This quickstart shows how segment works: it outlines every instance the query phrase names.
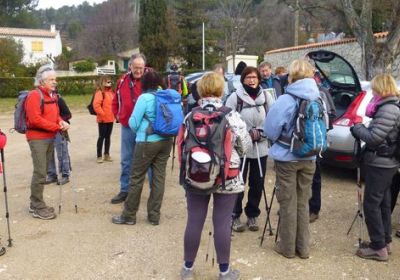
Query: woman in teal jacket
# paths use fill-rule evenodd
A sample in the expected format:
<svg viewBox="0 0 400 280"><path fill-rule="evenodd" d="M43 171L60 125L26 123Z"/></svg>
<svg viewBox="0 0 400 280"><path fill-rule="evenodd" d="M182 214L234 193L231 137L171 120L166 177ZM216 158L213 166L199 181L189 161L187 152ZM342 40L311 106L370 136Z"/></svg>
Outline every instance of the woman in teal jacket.
<svg viewBox="0 0 400 280"><path fill-rule="evenodd" d="M129 126L136 134L136 143L132 168L130 178L130 187L128 195L124 205L124 209L121 215L112 217L112 222L116 224L125 224L134 225L136 222L136 214L138 210L144 181L147 170L151 168L153 172L151 183L150 194L147 205L148 219L149 223L153 225L158 225L160 218L160 210L162 203L164 192L166 167L172 146L172 142L171 138L166 138L156 134L146 134L150 125L155 119L155 97L154 93L160 88L164 88L163 79L158 73L152 71L146 73L142 79L142 87L143 93L138 99L129 121Z"/></svg>

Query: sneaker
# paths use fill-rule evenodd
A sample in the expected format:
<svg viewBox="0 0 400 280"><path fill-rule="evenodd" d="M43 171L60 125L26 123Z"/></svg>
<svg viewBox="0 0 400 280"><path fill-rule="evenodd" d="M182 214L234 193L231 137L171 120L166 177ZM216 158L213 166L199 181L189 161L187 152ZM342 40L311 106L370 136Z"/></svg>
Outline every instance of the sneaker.
<svg viewBox="0 0 400 280"><path fill-rule="evenodd" d="M125 217L121 215L117 215L112 217L112 223L117 224L121 224L134 225L136 224L136 220L131 218Z"/></svg>
<svg viewBox="0 0 400 280"><path fill-rule="evenodd" d="M32 213L37 209L35 208L31 205L30 204L28 211L30 213ZM46 207L49 211L53 212L56 210L52 207L50 207L46 206Z"/></svg>
<svg viewBox="0 0 400 280"><path fill-rule="evenodd" d="M240 279L240 274L239 270L232 270L230 267L229 270L227 272L223 273L222 274L220 271L218 280L236 280Z"/></svg>
<svg viewBox="0 0 400 280"><path fill-rule="evenodd" d="M391 242L386 244L386 248L389 256L390 255L392 254L392 244ZM359 248L368 248L370 243L371 242L365 241L364 240L361 244L361 247Z"/></svg>
<svg viewBox="0 0 400 280"><path fill-rule="evenodd" d="M6 252L6 248L5 247L1 247L0 250L0 256L4 255Z"/></svg>
<svg viewBox="0 0 400 280"><path fill-rule="evenodd" d="M39 209L35 209L32 215L35 218L40 218L38 219L48 220L56 218L56 214L54 212L50 211L50 209L46 207L46 208Z"/></svg>
<svg viewBox="0 0 400 280"><path fill-rule="evenodd" d="M185 280L194 279L193 266L191 269L184 267L182 267L180 274L180 278L181 280Z"/></svg>
<svg viewBox="0 0 400 280"><path fill-rule="evenodd" d="M111 155L105 154L103 160L107 162L111 162L114 160L109 156Z"/></svg>
<svg viewBox="0 0 400 280"><path fill-rule="evenodd" d="M98 157L96 162L99 164L103 163L103 158L102 157Z"/></svg>
<svg viewBox="0 0 400 280"><path fill-rule="evenodd" d="M113 204L117 204L121 203L125 201L128 195L128 193L126 192L121 192L119 193L111 199L111 203Z"/></svg>
<svg viewBox="0 0 400 280"><path fill-rule="evenodd" d="M58 185L63 185L69 183L67 182L71 182L70 181L68 176L63 176L59 182L58 181Z"/></svg>
<svg viewBox="0 0 400 280"><path fill-rule="evenodd" d="M50 177L46 178L46 180L44 184L47 185L47 184L58 183L58 179L57 177L49 178Z"/></svg>
<svg viewBox="0 0 400 280"><path fill-rule="evenodd" d="M243 232L245 229L245 225L240 221L240 217L236 218L234 218L232 226L232 230L236 232Z"/></svg>
<svg viewBox="0 0 400 280"><path fill-rule="evenodd" d="M280 246L280 242L278 241L274 246L274 248L273 248L275 252L289 259L296 257L294 256L296 255L291 255L285 254L282 250Z"/></svg>
<svg viewBox="0 0 400 280"><path fill-rule="evenodd" d="M259 229L258 223L257 222L257 218L255 217L249 217L247 221L247 225L250 231L258 231Z"/></svg>
<svg viewBox="0 0 400 280"><path fill-rule="evenodd" d="M356 255L360 257L360 258L369 259L380 261L388 261L388 252L386 247L383 248L378 250L375 250L369 247L365 247L367 248L360 248L357 250Z"/></svg>
<svg viewBox="0 0 400 280"><path fill-rule="evenodd" d="M310 213L309 218L309 223L313 223L314 222L318 219L319 219L319 214L314 213Z"/></svg>
<svg viewBox="0 0 400 280"><path fill-rule="evenodd" d="M304 259L309 259L310 255L309 257L309 253L302 253L298 250L296 249L295 253L299 258Z"/></svg>

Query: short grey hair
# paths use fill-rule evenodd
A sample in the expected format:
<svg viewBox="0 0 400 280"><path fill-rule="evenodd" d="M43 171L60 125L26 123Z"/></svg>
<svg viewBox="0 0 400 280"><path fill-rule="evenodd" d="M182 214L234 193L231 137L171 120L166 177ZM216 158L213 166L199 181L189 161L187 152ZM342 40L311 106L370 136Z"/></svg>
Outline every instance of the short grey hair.
<svg viewBox="0 0 400 280"><path fill-rule="evenodd" d="M45 80L50 72L54 72L54 68L50 65L43 65L38 69L35 77L34 86L40 86L42 81Z"/></svg>
<svg viewBox="0 0 400 280"><path fill-rule="evenodd" d="M145 66L146 64L146 58L144 54L140 53L136 53L134 54L130 57L130 59L128 65L130 66L135 59L139 58L143 59Z"/></svg>
<svg viewBox="0 0 400 280"><path fill-rule="evenodd" d="M263 67L267 67L271 69L272 69L272 65L271 63L267 61L263 61L263 62L259 64L258 69L265 68Z"/></svg>

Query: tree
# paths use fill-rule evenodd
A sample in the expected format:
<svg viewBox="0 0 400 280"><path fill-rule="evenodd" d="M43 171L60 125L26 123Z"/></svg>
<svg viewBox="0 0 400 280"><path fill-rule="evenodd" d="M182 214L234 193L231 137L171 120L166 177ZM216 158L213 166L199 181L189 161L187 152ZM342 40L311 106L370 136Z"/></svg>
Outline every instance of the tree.
<svg viewBox="0 0 400 280"><path fill-rule="evenodd" d="M164 71L168 58L168 40L167 19L166 15L167 11L167 5L165 0L141 0L140 5L139 37L139 42L140 50L147 55L148 64L158 70Z"/></svg>
<svg viewBox="0 0 400 280"><path fill-rule="evenodd" d="M364 0L359 10L356 9L352 0L340 0L346 17L347 22L354 34L362 50L362 61L365 67L365 75L368 80L379 73L386 72L391 72L393 63L399 54L400 48L400 1L391 1L391 10L392 12L387 22L388 35L384 42L379 42L374 38L373 31L372 20L373 0Z"/></svg>
<svg viewBox="0 0 400 280"><path fill-rule="evenodd" d="M15 71L19 68L23 58L24 50L23 46L21 42L17 42L11 38L0 38L0 77L7 77L15 75Z"/></svg>
<svg viewBox="0 0 400 280"><path fill-rule="evenodd" d="M0 26L17 27L30 27L38 25L38 21L29 13L37 6L38 0L15 0L11 1L1 0L0 3Z"/></svg>

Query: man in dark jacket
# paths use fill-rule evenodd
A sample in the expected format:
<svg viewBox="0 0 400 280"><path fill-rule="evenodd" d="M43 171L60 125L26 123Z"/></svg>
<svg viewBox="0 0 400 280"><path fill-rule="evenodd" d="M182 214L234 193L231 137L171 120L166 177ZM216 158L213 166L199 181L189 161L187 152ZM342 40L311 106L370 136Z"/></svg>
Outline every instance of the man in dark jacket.
<svg viewBox="0 0 400 280"><path fill-rule="evenodd" d="M279 97L282 93L282 88L279 77L276 76L272 74L272 67L271 63L265 61L260 64L258 68L262 79L260 83L263 89L271 89L274 91L273 96Z"/></svg>

